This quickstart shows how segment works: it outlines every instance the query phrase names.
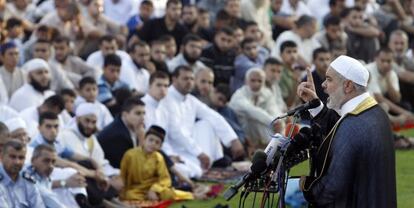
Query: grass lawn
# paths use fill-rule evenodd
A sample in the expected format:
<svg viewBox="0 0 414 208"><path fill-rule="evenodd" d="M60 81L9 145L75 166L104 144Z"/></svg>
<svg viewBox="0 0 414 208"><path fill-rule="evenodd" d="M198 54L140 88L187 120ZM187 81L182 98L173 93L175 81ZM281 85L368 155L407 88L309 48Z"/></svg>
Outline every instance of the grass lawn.
<svg viewBox="0 0 414 208"><path fill-rule="evenodd" d="M397 183L397 190L398 208L408 208L413 207L414 201L414 150L410 150L406 151L396 151L396 161ZM221 196L213 200L201 201L192 201L177 203L171 206L173 208L180 208L184 205L188 208L212 208L218 204L228 204L232 208L238 208L238 203L239 195L236 195L232 200L228 202L224 200ZM303 175L307 173L307 161L291 169L290 175ZM414 136L414 130L403 132L401 134ZM246 207L248 207L247 204L252 204L247 202L246 203ZM262 198L258 198L259 200Z"/></svg>

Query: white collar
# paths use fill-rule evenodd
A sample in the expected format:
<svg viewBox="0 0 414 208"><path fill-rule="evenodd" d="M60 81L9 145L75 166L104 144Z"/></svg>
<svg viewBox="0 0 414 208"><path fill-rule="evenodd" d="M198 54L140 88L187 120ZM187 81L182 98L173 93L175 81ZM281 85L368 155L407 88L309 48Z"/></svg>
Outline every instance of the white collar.
<svg viewBox="0 0 414 208"><path fill-rule="evenodd" d="M367 98L370 97L370 94L367 92L364 93L351 99L341 106L340 112L338 112L341 116L342 117L348 113L352 112L355 108Z"/></svg>
<svg viewBox="0 0 414 208"><path fill-rule="evenodd" d="M148 104L152 106L158 106L159 102L160 101L158 101L150 95L148 93L142 98L143 102L144 100L149 103L145 103Z"/></svg>
<svg viewBox="0 0 414 208"><path fill-rule="evenodd" d="M172 96L178 100L183 101L185 101L187 96L182 94L172 85L171 86L169 89L168 95L169 94L173 95Z"/></svg>

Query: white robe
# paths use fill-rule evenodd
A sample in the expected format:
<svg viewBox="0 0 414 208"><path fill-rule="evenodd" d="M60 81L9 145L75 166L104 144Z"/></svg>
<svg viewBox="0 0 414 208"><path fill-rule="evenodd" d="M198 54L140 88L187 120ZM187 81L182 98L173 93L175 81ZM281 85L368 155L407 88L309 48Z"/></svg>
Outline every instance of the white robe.
<svg viewBox="0 0 414 208"><path fill-rule="evenodd" d="M41 105L44 101L46 99L51 96L55 94L56 93L50 90L46 90L45 92L41 93L35 90L32 86L32 85L26 83L15 92L14 93L11 98L9 104L9 106L16 110L16 111L20 112L25 109L33 106L37 106Z"/></svg>
<svg viewBox="0 0 414 208"><path fill-rule="evenodd" d="M145 118L144 120L145 124L145 128L147 129L156 122L156 110L159 104L159 101L155 100L153 97L148 94L145 95L145 96L140 99L145 103Z"/></svg>
<svg viewBox="0 0 414 208"><path fill-rule="evenodd" d="M276 116L280 115L279 107L276 103L276 99L272 99L272 92L268 89L263 87L258 95L258 100L256 104L254 102L253 93L250 91L248 86L244 85L234 93L230 101L229 106L231 108L235 111L243 128L245 131L248 138L253 142L263 144L267 144L270 139L270 135L269 126L272 121Z"/></svg>
<svg viewBox="0 0 414 208"><path fill-rule="evenodd" d="M4 122L3 123L8 120L19 116L18 112L17 112L13 109L6 105L0 104L0 122Z"/></svg>
<svg viewBox="0 0 414 208"><path fill-rule="evenodd" d="M212 162L223 157L223 151L220 142L225 146L229 147L234 139L237 139L237 135L223 117L193 96L191 95L183 95L177 91L173 85L169 87L168 94L160 103L156 111L156 123L166 129L167 136L162 148L169 155L180 156L188 166L194 167L193 171L194 177L200 177L200 163L197 156L203 153L207 154Z"/></svg>
<svg viewBox="0 0 414 208"><path fill-rule="evenodd" d="M110 165L108 160L105 159L104 152L95 135L90 136L92 140L93 138L93 143L91 151L89 151L87 141L85 137L80 133L76 123L73 123L70 127L65 129L60 132L58 137L63 145L70 148L76 152L76 153L81 155L87 157L93 158L103 169L104 173L108 176L119 175L119 169L114 168Z"/></svg>
<svg viewBox="0 0 414 208"><path fill-rule="evenodd" d="M146 69L142 68L138 69L136 65L131 61L126 62L126 67L122 68L120 73L120 77L119 79L127 84L132 89L142 94L144 94L148 91L150 74L149 73Z"/></svg>

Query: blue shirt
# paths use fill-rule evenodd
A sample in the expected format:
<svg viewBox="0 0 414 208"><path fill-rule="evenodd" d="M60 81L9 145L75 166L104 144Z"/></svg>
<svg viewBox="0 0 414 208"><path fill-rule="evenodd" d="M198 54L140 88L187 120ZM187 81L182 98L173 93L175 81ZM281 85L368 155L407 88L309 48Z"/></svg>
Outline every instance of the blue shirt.
<svg viewBox="0 0 414 208"><path fill-rule="evenodd" d="M136 31L136 29L138 25L142 25L144 23L139 15L138 14L133 16L127 21L127 26L130 32L131 31Z"/></svg>
<svg viewBox="0 0 414 208"><path fill-rule="evenodd" d="M0 184L4 186L7 192L9 200L7 204L10 207L16 208L35 207L45 207L39 191L35 185L34 181L33 181L28 177L20 175L18 176L16 181L13 181L5 171L2 164L0 167L0 173L1 179Z"/></svg>
<svg viewBox="0 0 414 208"><path fill-rule="evenodd" d="M103 75L99 78L97 85L98 83L98 95L97 100L102 103L104 103L110 101L113 97L113 91L124 88L127 89L129 89L128 85L126 83L119 80L118 80L112 85L107 81Z"/></svg>
<svg viewBox="0 0 414 208"><path fill-rule="evenodd" d="M67 159L72 157L74 155L74 151L71 148L64 146L65 145L56 140L55 141L53 144L50 143L46 140L44 138L41 134L38 134L33 140L30 144L31 147L35 148L39 145L44 144L48 144L54 146L55 149L59 156L59 157Z"/></svg>
<svg viewBox="0 0 414 208"><path fill-rule="evenodd" d="M38 174L35 170L33 166L26 167L25 174L27 174L36 181L36 186L39 190L41 197L47 208L65 208L65 206L59 202L59 199L52 189L52 182L49 177L44 177Z"/></svg>

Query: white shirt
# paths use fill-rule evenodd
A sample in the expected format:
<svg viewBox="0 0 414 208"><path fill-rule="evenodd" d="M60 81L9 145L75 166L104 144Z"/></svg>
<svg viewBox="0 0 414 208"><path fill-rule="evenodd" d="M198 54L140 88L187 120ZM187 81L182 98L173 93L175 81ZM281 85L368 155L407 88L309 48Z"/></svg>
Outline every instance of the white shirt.
<svg viewBox="0 0 414 208"><path fill-rule="evenodd" d="M101 103L97 101L96 100L93 104L95 105L98 110L97 122L97 126L98 130L101 130L108 125L113 121L113 117L107 107ZM83 97L79 96L75 99L75 109L80 104L86 102L86 101Z"/></svg>
<svg viewBox="0 0 414 208"><path fill-rule="evenodd" d="M192 95L182 95L174 86L170 86L167 96L161 100L156 111L156 124L166 129L167 133L166 139L163 146L164 151L169 155L178 155L182 152L188 153L196 157L203 152L203 151L194 139L192 134L196 120L199 119L204 120L211 123L217 136L218 136L224 146L229 147L231 143L231 141L237 138L237 136L231 127L222 116L197 99Z"/></svg>
<svg viewBox="0 0 414 208"><path fill-rule="evenodd" d="M306 5L306 6L308 10L312 15L310 16L314 16L317 19L319 23L323 23L323 19L330 11L329 4L329 0L309 0ZM304 3L300 1L299 4L299 8L301 4L305 4ZM298 17L300 16L299 14ZM282 7L283 9L283 6Z"/></svg>
<svg viewBox="0 0 414 208"><path fill-rule="evenodd" d="M148 91L150 74L149 73L146 69L142 68L138 69L138 67L134 64L132 60L128 62L127 66L122 69L120 73L120 77L119 79L127 84L130 88L135 90L140 93L144 94Z"/></svg>
<svg viewBox="0 0 414 208"><path fill-rule="evenodd" d="M313 51L321 46L319 42L314 37L307 39L302 39L299 35L295 33L291 30L283 32L279 37L278 37L274 46L271 52L271 56L275 57L280 59L280 47L282 43L288 40L292 41L296 43L298 48L298 52L308 63L312 63L312 59Z"/></svg>
<svg viewBox="0 0 414 208"><path fill-rule="evenodd" d="M15 92L12 96L8 105L17 111L20 112L25 109L33 106L37 106L41 105L44 101L46 99L51 96L55 94L54 92L50 90L46 90L45 92L41 93L35 90L32 85L26 83Z"/></svg>
<svg viewBox="0 0 414 208"><path fill-rule="evenodd" d="M115 3L111 0L104 0L104 14L110 18L112 20L120 24L125 25L127 22L133 9L132 6L131 0L120 0L116 3Z"/></svg>
<svg viewBox="0 0 414 208"><path fill-rule="evenodd" d="M368 86L368 92L384 95L388 92L389 87L386 80L386 76L389 76L390 81L391 79L391 84L393 88L397 91L401 90L400 89L399 85L399 81L397 73L393 69L385 76L381 74L378 70L378 68L375 62L371 63L366 66L370 74L370 78Z"/></svg>
<svg viewBox="0 0 414 208"><path fill-rule="evenodd" d="M63 145L70 148L80 155L93 158L99 165L103 167L105 175L110 176L115 175L119 175L119 169L115 169L109 164L108 160L105 159L104 152L95 135L93 135L89 138L93 140L93 144L91 150L89 148L87 140L79 131L76 123L73 123L70 127L61 131L58 137Z"/></svg>
<svg viewBox="0 0 414 208"><path fill-rule="evenodd" d="M155 100L153 97L148 94L145 95L145 96L140 99L145 103L145 120L144 118L145 124L145 128L148 129L151 125L155 123L156 119L156 110L159 104L159 101Z"/></svg>
<svg viewBox="0 0 414 208"><path fill-rule="evenodd" d="M97 79L103 74L104 58L101 51L99 50L89 55L87 59L86 64L94 68L95 68L96 72L95 75L96 75L95 79ZM128 53L124 52L126 51L117 50L115 53L121 58L122 63L121 70L121 74L123 70L124 71L131 71L130 66L128 63L131 61L132 61Z"/></svg>
<svg viewBox="0 0 414 208"><path fill-rule="evenodd" d="M4 122L3 123L8 120L12 118L19 117L18 112L17 112L13 109L6 105L2 104L0 104L0 122Z"/></svg>
<svg viewBox="0 0 414 208"><path fill-rule="evenodd" d="M296 9L292 7L288 0L283 0L282 6L281 7L280 12L286 14L299 17L303 15L306 15L313 16L313 15L308 7L303 1L299 1ZM321 5L317 5L321 8L322 10ZM329 8L328 6L328 10L329 12ZM325 3L328 4L328 2ZM313 0L309 0L311 1Z"/></svg>

